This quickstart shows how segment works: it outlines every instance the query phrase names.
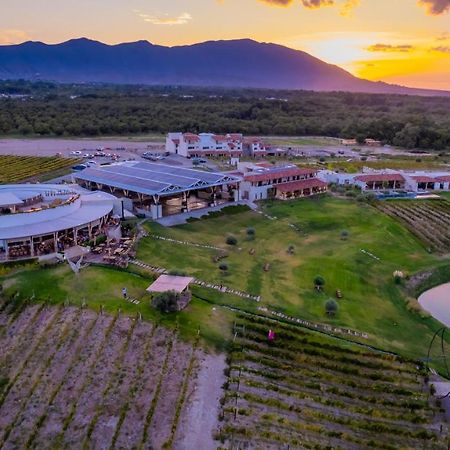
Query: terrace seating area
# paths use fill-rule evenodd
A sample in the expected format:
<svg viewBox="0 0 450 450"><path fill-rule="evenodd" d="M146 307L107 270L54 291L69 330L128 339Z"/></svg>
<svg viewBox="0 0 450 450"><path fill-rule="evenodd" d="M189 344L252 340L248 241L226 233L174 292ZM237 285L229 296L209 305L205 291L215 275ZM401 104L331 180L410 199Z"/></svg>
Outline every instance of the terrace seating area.
<svg viewBox="0 0 450 450"><path fill-rule="evenodd" d="M108 222L114 207L116 198L108 194L77 191L77 186L60 187L62 185L25 184L23 185L3 185L0 189L0 196L6 201L10 201L15 197L20 200L19 210L0 216L0 259L7 260L23 259L42 256L57 252L62 252L66 249L81 244L85 244L102 233L102 229Z"/></svg>

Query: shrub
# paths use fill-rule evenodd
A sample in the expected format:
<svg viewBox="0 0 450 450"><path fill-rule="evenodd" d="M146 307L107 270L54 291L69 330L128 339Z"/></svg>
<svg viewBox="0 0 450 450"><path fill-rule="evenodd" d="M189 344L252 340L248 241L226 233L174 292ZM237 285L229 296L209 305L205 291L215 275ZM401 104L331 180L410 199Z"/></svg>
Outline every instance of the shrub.
<svg viewBox="0 0 450 450"><path fill-rule="evenodd" d="M252 237L256 236L255 235L255 229L252 227L248 227L247 230L247 236Z"/></svg>
<svg viewBox="0 0 450 450"><path fill-rule="evenodd" d="M323 277L319 275L314 278L314 283L316 287L316 288L321 289L325 285L325 281Z"/></svg>
<svg viewBox="0 0 450 450"><path fill-rule="evenodd" d="M152 303L154 307L165 313L178 311L178 303L180 299L180 294L174 291L163 292L158 294L153 298Z"/></svg>
<svg viewBox="0 0 450 450"><path fill-rule="evenodd" d="M234 236L228 236L226 239L226 243L229 245L233 245L233 246L237 245L238 242L236 237Z"/></svg>
<svg viewBox="0 0 450 450"><path fill-rule="evenodd" d="M185 276L187 275L185 271L178 269L173 269L168 272L169 275L176 276Z"/></svg>
<svg viewBox="0 0 450 450"><path fill-rule="evenodd" d="M327 315L332 316L333 316L337 313L338 309L338 305L336 301L333 299L329 299L325 304L325 308Z"/></svg>
<svg viewBox="0 0 450 450"><path fill-rule="evenodd" d="M228 264L224 263L222 263L219 265L219 269L223 272L227 272L229 268Z"/></svg>
<svg viewBox="0 0 450 450"><path fill-rule="evenodd" d="M348 238L349 234L348 230L342 230L341 233L341 238L342 240L346 240Z"/></svg>

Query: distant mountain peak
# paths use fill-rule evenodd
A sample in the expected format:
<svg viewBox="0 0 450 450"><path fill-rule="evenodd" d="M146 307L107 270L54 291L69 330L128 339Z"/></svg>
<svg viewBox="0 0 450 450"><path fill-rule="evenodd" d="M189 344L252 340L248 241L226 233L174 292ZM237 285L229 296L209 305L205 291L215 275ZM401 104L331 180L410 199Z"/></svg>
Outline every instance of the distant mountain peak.
<svg viewBox="0 0 450 450"><path fill-rule="evenodd" d="M341 68L324 62L308 53L271 43L261 43L248 38L229 40L208 41L191 45L168 47L153 44L145 40L110 45L84 37L50 45L40 42L29 41L22 44L0 46L0 79L36 79L36 74L43 80L61 82L79 83L99 82L124 84L172 85L223 87L236 88L261 88L322 91L339 91L433 95L450 95L448 92L416 89L359 79Z"/></svg>

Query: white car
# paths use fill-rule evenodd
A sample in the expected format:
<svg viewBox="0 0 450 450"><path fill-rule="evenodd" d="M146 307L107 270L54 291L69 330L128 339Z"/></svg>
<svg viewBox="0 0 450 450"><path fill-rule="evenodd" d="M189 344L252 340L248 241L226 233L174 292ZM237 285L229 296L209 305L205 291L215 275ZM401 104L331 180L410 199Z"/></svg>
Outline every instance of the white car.
<svg viewBox="0 0 450 450"><path fill-rule="evenodd" d="M69 153L72 155L81 155L81 151L73 151Z"/></svg>
<svg viewBox="0 0 450 450"><path fill-rule="evenodd" d="M97 163L96 162L91 160L92 161L87 161L87 164L90 165L97 165Z"/></svg>

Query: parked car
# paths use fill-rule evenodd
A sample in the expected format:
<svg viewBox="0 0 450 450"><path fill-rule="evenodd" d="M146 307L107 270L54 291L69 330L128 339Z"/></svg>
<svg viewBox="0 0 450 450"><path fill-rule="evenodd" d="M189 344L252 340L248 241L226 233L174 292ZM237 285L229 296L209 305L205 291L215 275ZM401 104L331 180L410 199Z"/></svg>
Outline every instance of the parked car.
<svg viewBox="0 0 450 450"><path fill-rule="evenodd" d="M79 165L74 166L73 165L72 170L77 171L81 171L87 168L87 166L83 164L79 164Z"/></svg>
<svg viewBox="0 0 450 450"><path fill-rule="evenodd" d="M192 159L193 164L206 164L207 162L207 160L203 158L195 157L193 158Z"/></svg>
<svg viewBox="0 0 450 450"><path fill-rule="evenodd" d="M82 152L80 151L71 151L70 154L73 155L81 155Z"/></svg>

